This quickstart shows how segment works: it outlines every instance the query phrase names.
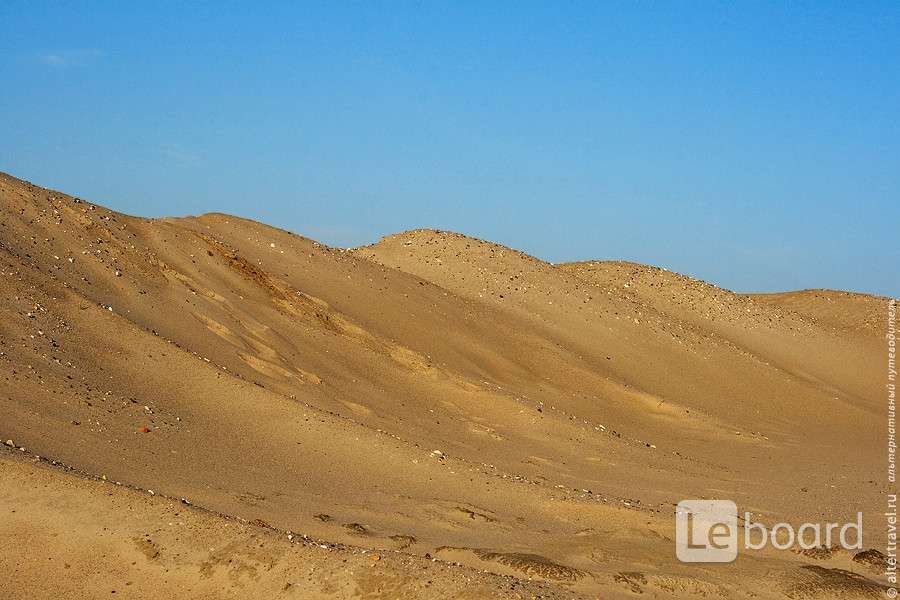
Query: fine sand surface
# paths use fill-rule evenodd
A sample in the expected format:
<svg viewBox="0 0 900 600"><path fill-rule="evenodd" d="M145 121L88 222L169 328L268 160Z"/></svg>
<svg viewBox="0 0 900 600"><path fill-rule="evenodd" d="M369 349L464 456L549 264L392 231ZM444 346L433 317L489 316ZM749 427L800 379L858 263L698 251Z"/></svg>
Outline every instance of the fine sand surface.
<svg viewBox="0 0 900 600"><path fill-rule="evenodd" d="M685 498L730 499L761 523L847 522L864 512L863 548L884 551L886 478L886 324L888 299L826 290L744 296L659 268L608 260L553 265L506 247L452 233L420 230L392 235L371 246L344 251L265 225L223 214L153 220L131 217L0 173L0 441L10 441L0 452L0 598L112 597L205 598L882 598L885 582L879 555L834 549L746 551L732 564L683 564L674 557L674 505Z"/></svg>

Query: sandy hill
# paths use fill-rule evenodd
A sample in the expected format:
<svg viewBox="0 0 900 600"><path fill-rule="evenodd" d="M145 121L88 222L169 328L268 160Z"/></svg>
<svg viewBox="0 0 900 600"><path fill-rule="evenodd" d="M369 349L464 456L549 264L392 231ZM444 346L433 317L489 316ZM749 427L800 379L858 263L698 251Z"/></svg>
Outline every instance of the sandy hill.
<svg viewBox="0 0 900 600"><path fill-rule="evenodd" d="M272 227L222 214L155 220L128 216L0 174L0 435L13 446L0 454L3 484L0 507L16 511L16 519L0 525L4 539L43 540L60 533L73 536L70 559L50 543L19 544L0 561L14 576L8 588L50 595L81 588L63 564L89 560L102 530L107 557L96 569L108 575L87 581L89 596L192 593L200 597L596 597L701 597L870 596L882 590L878 571L840 552L811 555L764 550L725 569L702 569L675 561L673 543L673 504L690 497L730 498L768 523L850 519L860 509L876 521L883 510L882 439L882 361L878 317L887 300L828 292L744 297L664 270L622 263L552 265L511 249L456 234L422 230L393 235L371 246L344 252ZM875 529L865 546L880 547ZM747 584L765 576L766 589ZM157 528L139 533L144 520Z"/></svg>

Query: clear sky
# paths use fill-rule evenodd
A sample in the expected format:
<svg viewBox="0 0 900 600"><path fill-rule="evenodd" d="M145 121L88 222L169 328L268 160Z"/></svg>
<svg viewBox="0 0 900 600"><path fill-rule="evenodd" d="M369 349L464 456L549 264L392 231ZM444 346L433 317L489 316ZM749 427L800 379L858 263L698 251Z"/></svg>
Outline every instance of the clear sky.
<svg viewBox="0 0 900 600"><path fill-rule="evenodd" d="M0 1L0 170L134 214L153 216L223 211L258 219L337 246L360 245L404 229L427 227L454 230L513 246L550 261L615 258L661 265L744 292L828 287L900 296L900 2L437 2L211 3L51 2Z"/></svg>

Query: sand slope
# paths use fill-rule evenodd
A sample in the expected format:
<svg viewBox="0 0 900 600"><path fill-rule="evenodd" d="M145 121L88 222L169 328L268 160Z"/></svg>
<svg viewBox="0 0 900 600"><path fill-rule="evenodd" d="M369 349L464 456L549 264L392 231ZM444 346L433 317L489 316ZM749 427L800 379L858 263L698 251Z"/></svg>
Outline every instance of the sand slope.
<svg viewBox="0 0 900 600"><path fill-rule="evenodd" d="M672 506L687 497L730 498L765 522L843 520L863 509L876 524L883 507L882 445L883 361L879 320L888 300L829 292L746 297L649 266L598 262L552 265L507 248L456 234L419 230L388 237L372 246L344 252L281 230L227 215L151 220L136 218L0 175L0 436L27 450L0 459L4 481L22 481L23 489L0 496L0 509L15 508L19 517L0 534L21 542L37 520L45 536L84 516L79 498L96 498L97 519L75 533L88 541L106 526L121 545L139 528L132 512L141 510L151 519L175 509L134 490L191 502L184 517L197 537L209 530L220 545L243 544L260 533L248 525L226 527L220 522L255 523L393 557L390 572L410 585L421 579L418 565L465 565L401 596L455 597L465 576L502 595L511 580L491 578L490 573L544 581L540 593L616 597L702 597L869 596L880 593L879 574L843 553L817 557L765 550L722 568L683 564L674 559ZM194 536L171 541L185 559L171 579L154 583L166 595L268 597L287 575L201 581L195 567L202 563ZM302 552L324 597L353 597L354 578L342 558ZM12 560L27 562L9 589L26 590L51 569L33 561L39 550L23 547ZM108 482L78 480L70 473L21 461L36 454ZM128 560L109 560L107 568L131 577ZM365 597L398 597L397 592L367 588ZM276 539L276 570L290 563ZM320 597L290 585L285 594ZM874 526L865 546L881 547ZM43 518L59 502L58 523ZM747 587L764 576L766 589Z"/></svg>

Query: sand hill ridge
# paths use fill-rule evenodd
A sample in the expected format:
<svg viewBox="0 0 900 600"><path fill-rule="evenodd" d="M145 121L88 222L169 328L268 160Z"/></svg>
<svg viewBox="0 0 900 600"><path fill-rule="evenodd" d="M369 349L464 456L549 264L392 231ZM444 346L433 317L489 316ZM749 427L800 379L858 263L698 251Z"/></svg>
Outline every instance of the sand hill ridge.
<svg viewBox="0 0 900 600"><path fill-rule="evenodd" d="M447 232L420 229L391 235L370 246L340 250L277 228L224 214L158 219L137 218L0 173L0 436L9 442L0 456L0 506L16 514L0 526L3 537L34 540L31 548L1 554L9 592L109 597L109 593L244 597L536 597L875 597L883 590L878 563L841 550L815 554L766 550L723 569L699 570L674 559L673 505L683 498L730 498L768 523L850 519L860 509L875 523L883 509L882 439L884 359L882 345L888 299L828 290L741 295L664 269L617 261L551 264L501 245ZM99 553L94 570L64 568ZM865 547L880 548L880 534L873 529Z"/></svg>

